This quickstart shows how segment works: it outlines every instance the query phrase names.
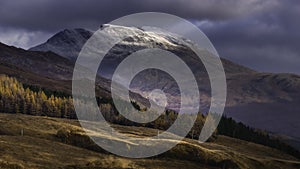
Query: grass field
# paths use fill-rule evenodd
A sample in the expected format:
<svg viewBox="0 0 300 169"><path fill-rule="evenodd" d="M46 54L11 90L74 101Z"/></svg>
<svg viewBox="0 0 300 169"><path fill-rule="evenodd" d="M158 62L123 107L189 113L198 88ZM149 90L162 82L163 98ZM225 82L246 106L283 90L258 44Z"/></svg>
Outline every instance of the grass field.
<svg viewBox="0 0 300 169"><path fill-rule="evenodd" d="M156 157L141 159L133 159L120 157L110 154L103 150L91 141L85 134L76 120L63 119L46 117L32 116L17 114L8 114L0 113L0 169L4 168L68 168L72 169L81 168L170 168L205 168L209 169L216 168L266 168L275 169L280 168L284 169L295 168L300 168L300 160L275 149L252 143L223 136L218 136L216 140L212 142L199 144L196 140L185 139L172 149ZM121 132L136 138L151 136L157 134L157 130L148 128L114 125L115 129ZM106 137L112 139L105 132L97 131L97 137ZM167 144L173 140L161 138L161 141Z"/></svg>

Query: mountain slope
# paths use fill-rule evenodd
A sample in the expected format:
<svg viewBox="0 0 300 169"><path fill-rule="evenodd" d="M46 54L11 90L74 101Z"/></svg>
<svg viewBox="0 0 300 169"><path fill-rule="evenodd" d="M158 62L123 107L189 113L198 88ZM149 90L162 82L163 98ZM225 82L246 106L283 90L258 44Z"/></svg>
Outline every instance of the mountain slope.
<svg viewBox="0 0 300 169"><path fill-rule="evenodd" d="M52 52L29 51L18 48L0 43L0 68L1 74L4 74L15 77L23 83L29 85L45 88L49 90L56 91L64 92L71 95L72 78L74 62L67 59L56 54ZM110 97L109 90L109 82L106 78L98 77L97 90L98 94L103 96Z"/></svg>

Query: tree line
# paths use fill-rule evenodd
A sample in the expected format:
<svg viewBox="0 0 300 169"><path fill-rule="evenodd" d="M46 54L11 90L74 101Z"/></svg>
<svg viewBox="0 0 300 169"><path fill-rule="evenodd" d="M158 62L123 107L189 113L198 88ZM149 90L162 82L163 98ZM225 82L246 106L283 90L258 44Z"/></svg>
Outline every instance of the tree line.
<svg viewBox="0 0 300 169"><path fill-rule="evenodd" d="M56 117L67 118L75 118L74 114L75 115L73 107L72 98L70 97L57 97L52 94L48 97L43 90L35 91L32 90L28 87L24 88L23 84L19 82L14 78L3 75L1 75L0 80L0 112L11 113L20 113L32 115L36 115Z"/></svg>

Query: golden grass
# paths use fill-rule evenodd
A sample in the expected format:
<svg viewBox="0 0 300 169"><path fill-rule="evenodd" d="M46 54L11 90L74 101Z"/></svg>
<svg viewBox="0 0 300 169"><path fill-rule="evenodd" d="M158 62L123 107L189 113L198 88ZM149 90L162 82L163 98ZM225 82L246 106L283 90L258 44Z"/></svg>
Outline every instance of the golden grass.
<svg viewBox="0 0 300 169"><path fill-rule="evenodd" d="M282 168L286 169L291 168L300 168L300 161L293 157L275 149L252 143L223 136L218 136L214 142L200 144L195 140L185 139L179 143L176 147L157 157L144 159L132 159L124 158L112 155L104 151L88 138L76 120L32 116L17 114L0 114L0 169L5 168L89 168L187 168L269 168ZM131 127L127 126L113 125L115 129L129 136L133 136L133 139L138 139L142 137L147 137L157 135L157 130L141 127ZM91 131L94 136L122 142L122 139L112 138L110 134L100 130ZM175 141L171 139L161 138L159 141L166 144ZM132 142L123 142L131 147L135 146ZM22 128L24 132L24 136L20 136Z"/></svg>

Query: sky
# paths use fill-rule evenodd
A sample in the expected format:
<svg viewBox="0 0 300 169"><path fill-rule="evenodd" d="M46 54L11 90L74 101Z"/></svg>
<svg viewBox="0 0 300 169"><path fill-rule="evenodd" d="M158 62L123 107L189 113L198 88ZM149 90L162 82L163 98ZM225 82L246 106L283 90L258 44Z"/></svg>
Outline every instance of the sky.
<svg viewBox="0 0 300 169"><path fill-rule="evenodd" d="M0 42L26 49L41 43L45 41L54 34L66 28L84 28L92 30L96 30L101 24L109 22L125 15L140 12L163 12L172 14L187 19L199 27L209 38L217 50L220 56L242 65L249 67L256 70L265 72L300 73L300 1L294 0L200 0L96 0L28 0L24 1L12 0L0 0Z"/></svg>

